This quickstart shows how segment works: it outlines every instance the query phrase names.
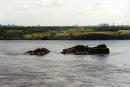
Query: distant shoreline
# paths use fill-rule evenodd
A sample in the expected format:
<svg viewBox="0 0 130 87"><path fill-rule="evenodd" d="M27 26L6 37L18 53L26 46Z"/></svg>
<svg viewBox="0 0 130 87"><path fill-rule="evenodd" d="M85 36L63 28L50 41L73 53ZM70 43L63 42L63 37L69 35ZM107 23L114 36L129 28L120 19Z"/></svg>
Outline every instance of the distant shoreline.
<svg viewBox="0 0 130 87"><path fill-rule="evenodd" d="M128 26L87 26L89 27L81 26L74 26L68 27L64 26L60 27L52 26L49 27L45 26L44 27L40 26L36 26L22 27L18 26L8 27L10 26L2 27L1 25L0 30L0 40L130 40L130 27Z"/></svg>

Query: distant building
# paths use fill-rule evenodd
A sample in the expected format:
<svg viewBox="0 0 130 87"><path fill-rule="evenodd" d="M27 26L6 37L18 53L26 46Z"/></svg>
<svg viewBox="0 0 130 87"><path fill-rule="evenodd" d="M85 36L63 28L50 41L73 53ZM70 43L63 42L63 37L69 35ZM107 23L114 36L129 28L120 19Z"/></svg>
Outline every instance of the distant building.
<svg viewBox="0 0 130 87"><path fill-rule="evenodd" d="M74 27L78 27L78 24L74 25L72 26Z"/></svg>
<svg viewBox="0 0 130 87"><path fill-rule="evenodd" d="M115 27L115 23L113 21L113 27Z"/></svg>
<svg viewBox="0 0 130 87"><path fill-rule="evenodd" d="M100 24L97 26L104 27L109 27L110 25L106 23L107 24Z"/></svg>
<svg viewBox="0 0 130 87"><path fill-rule="evenodd" d="M39 27L40 27L39 23L38 26Z"/></svg>

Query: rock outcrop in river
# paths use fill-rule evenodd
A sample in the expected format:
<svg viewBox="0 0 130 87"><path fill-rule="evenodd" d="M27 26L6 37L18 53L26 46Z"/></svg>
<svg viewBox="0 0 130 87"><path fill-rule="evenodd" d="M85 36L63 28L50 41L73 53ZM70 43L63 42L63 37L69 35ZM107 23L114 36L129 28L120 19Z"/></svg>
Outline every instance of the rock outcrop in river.
<svg viewBox="0 0 130 87"><path fill-rule="evenodd" d="M64 54L68 54L81 55L89 55L93 54L91 55L98 54L109 54L110 53L109 48L106 48L108 47L104 44L100 45L99 45L95 47L91 47L82 45L78 45L70 48L65 49L60 53Z"/></svg>
<svg viewBox="0 0 130 87"><path fill-rule="evenodd" d="M43 56L49 53L50 51L48 49L44 48L39 48L37 49L32 51L28 51L24 54L34 55Z"/></svg>

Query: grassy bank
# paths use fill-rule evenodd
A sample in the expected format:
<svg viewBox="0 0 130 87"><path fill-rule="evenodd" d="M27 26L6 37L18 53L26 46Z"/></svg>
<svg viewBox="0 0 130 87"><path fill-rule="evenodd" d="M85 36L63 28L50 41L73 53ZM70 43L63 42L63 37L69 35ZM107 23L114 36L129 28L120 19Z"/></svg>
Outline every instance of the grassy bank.
<svg viewBox="0 0 130 87"><path fill-rule="evenodd" d="M39 27L35 26L31 27L20 27L16 26L18 27L0 27L0 40L63 40L61 39L66 40L113 40L111 39L116 40L120 39L119 40L121 39L125 40L126 39L130 39L130 27L118 26L112 27L114 26L108 27L101 27L97 26L81 27L72 27L74 26L68 27L63 27L65 26L59 27Z"/></svg>

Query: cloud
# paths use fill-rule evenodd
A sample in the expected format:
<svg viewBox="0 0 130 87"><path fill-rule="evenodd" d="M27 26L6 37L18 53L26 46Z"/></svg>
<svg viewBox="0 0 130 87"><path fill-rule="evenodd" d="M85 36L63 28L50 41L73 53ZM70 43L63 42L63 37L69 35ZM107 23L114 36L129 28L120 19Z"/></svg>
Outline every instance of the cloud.
<svg viewBox="0 0 130 87"><path fill-rule="evenodd" d="M128 0L11 0L9 3L9 0L0 0L0 11L1 9L0 18L0 22L3 23L9 23L28 24L34 24L53 25L60 25L68 23L73 24L76 22L80 23L81 24L94 24L99 23L104 21L106 22L117 21L118 24L123 23L128 23L127 20L128 20L130 16L127 16L129 10L127 4L128 4ZM130 12L129 13L130 15Z"/></svg>
<svg viewBox="0 0 130 87"><path fill-rule="evenodd" d="M44 1L44 3L41 1L39 1L38 6L41 7L60 7L64 6L64 4L63 0L49 0L51 1L47 0L49 1L45 3Z"/></svg>

